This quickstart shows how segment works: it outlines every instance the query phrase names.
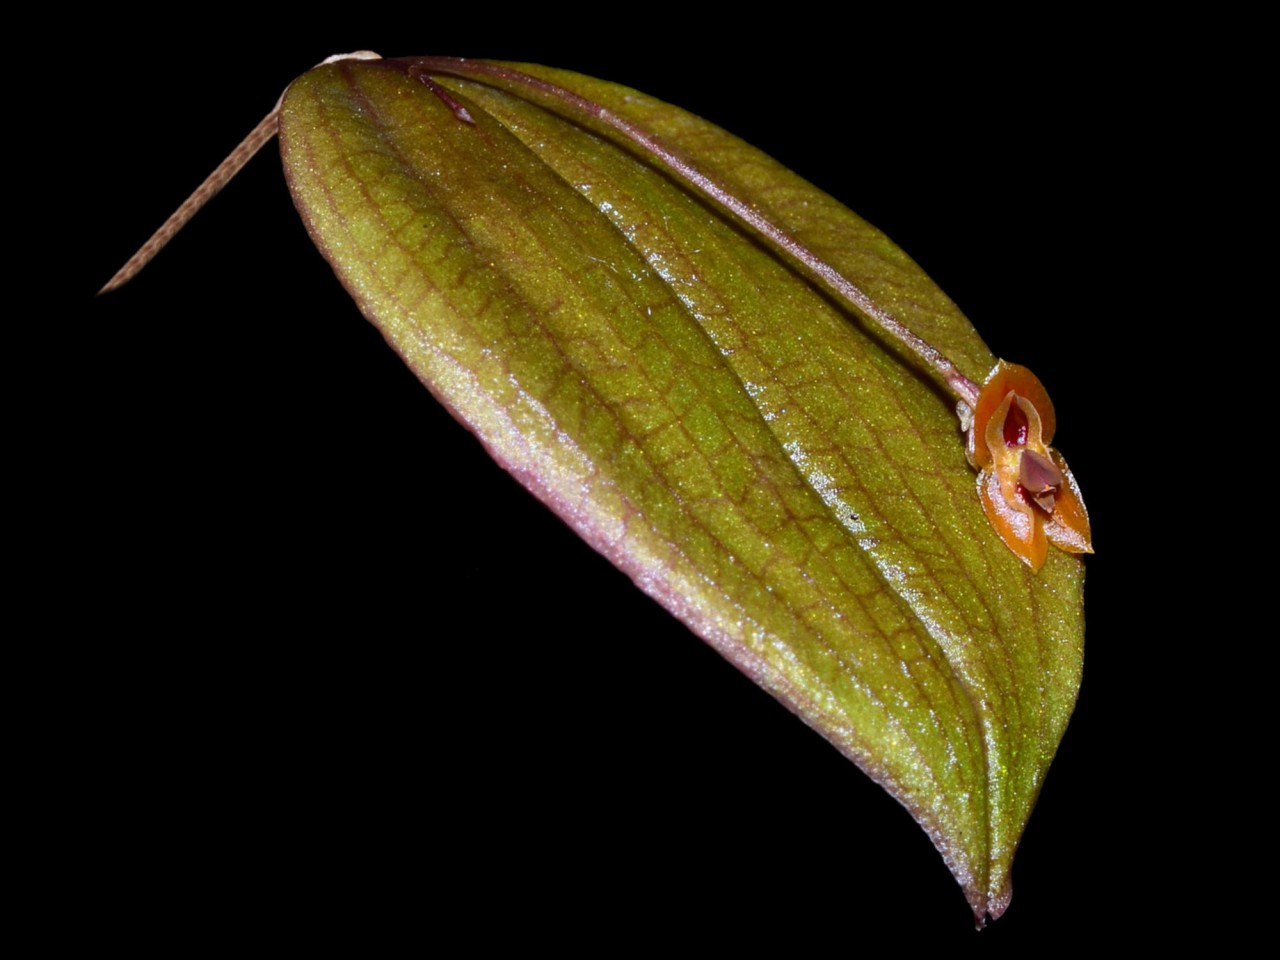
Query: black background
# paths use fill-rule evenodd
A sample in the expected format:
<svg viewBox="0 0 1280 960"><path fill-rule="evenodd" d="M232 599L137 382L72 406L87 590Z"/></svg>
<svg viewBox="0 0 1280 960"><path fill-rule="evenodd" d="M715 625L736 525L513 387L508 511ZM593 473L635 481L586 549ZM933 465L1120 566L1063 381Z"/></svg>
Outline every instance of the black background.
<svg viewBox="0 0 1280 960"><path fill-rule="evenodd" d="M1148 419L1161 363L1150 307L1157 274L1146 252L1169 226L1147 197L1155 131L1174 91L1127 63L1125 41L1089 34L976 44L898 24L822 38L769 22L732 37L729 25L647 20L619 41L618 27L551 11L512 22L475 10L404 17L391 28L229 25L199 37L160 23L165 42L139 40L130 24L102 24L109 43L59 61L78 98L53 121L75 140L71 245L87 262L74 278L81 319L54 332L55 392L80 398L56 436L77 455L69 490L75 597L52 611L70 624L89 612L95 627L58 654L71 777L92 801L74 809L89 889L132 903L101 921L133 935L229 935L263 919L295 932L614 944L641 938L844 940L852 951L889 933L970 938L967 906L929 841L898 804L640 592L501 471L421 387L355 309L303 232L270 147L135 282L102 299L92 293L268 108L288 81L331 52L370 47L388 56L429 53L539 61L627 83L707 117L774 155L887 232L951 295L998 355L1034 368L1056 401L1058 437L1090 505L1098 555L1088 560L1086 670L1079 703L1015 862L1013 907L981 939L1021 942L1088 928L1101 916L1137 935L1182 909L1209 912L1221 893L1205 886L1226 840L1201 807L1211 790L1187 758L1169 655L1151 649L1175 643L1152 564L1167 561L1169 510L1149 502L1166 478L1144 472L1165 437Z"/></svg>

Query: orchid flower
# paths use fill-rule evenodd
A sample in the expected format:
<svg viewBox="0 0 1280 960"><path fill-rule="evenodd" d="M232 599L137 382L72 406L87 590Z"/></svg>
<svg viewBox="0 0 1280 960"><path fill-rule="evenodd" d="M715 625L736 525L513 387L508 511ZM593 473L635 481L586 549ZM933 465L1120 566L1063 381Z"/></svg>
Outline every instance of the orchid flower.
<svg viewBox="0 0 1280 960"><path fill-rule="evenodd" d="M980 391L968 431L967 454L970 463L979 469L977 484L979 498L989 521L1008 547L1035 571L1039 571L1046 559L1048 542L1069 553L1092 553L1089 520L1075 480L1062 455L1048 445L1056 428L1053 406L1039 379L1027 368L999 360Z"/></svg>

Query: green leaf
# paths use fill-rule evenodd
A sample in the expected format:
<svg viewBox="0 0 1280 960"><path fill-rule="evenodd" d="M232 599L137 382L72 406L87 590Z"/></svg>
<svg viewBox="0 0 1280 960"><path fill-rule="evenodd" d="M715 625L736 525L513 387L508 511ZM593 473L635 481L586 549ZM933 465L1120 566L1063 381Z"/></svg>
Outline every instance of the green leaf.
<svg viewBox="0 0 1280 960"><path fill-rule="evenodd" d="M905 805L934 840L979 919L1006 909L1012 856L1075 700L1082 662L1082 563L1055 550L1038 577L1005 548L981 511L951 401L927 372L747 229L736 224L611 130L513 80L436 78L471 116L468 123L399 62L339 63L312 71L290 86L280 120L281 146L290 188L311 234L361 308L433 393L480 438L494 458L641 587L823 735ZM630 120L690 157L704 173L800 240L980 383L995 359L956 307L882 234L772 160L700 119L620 86L546 68L521 66Z"/></svg>

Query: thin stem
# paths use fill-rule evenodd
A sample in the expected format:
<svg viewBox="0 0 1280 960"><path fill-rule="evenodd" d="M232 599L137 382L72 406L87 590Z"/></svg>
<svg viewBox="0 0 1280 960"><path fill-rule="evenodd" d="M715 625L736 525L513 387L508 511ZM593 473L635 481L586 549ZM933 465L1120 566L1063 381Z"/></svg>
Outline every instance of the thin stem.
<svg viewBox="0 0 1280 960"><path fill-rule="evenodd" d="M494 77L534 89L616 130L720 208L727 211L786 254L834 296L867 318L927 364L957 398L974 407L980 387L962 374L946 356L875 303L866 293L796 238L702 172L692 161L634 124L618 116L601 105L561 87L519 71L488 62L426 56L411 61L411 70L451 75L472 79ZM100 294L117 288L133 278L211 198L219 192L276 133L282 96L275 106L101 289ZM469 114L427 77L418 73L418 78L449 103L461 120L471 121ZM322 64L349 59L372 60L382 58L369 50L327 57Z"/></svg>
<svg viewBox="0 0 1280 960"><path fill-rule="evenodd" d="M458 120L474 125L475 121L466 108L454 98L450 92L430 78L425 72L419 72L410 67L409 75L415 78L429 89L444 103L449 107Z"/></svg>
<svg viewBox="0 0 1280 960"><path fill-rule="evenodd" d="M100 290L99 295L116 289L131 279L144 268L165 245L182 229L195 213L218 193L277 132L280 104L278 100L275 106L165 221Z"/></svg>
<svg viewBox="0 0 1280 960"><path fill-rule="evenodd" d="M649 133L598 104L560 86L516 70L492 63L451 58L425 57L411 60L414 65L430 72L483 81L484 77L494 77L528 87L550 96L576 111L596 119L619 132L716 205L730 213L792 258L834 296L870 320L931 367L952 393L972 407L976 404L980 387L961 373L950 359L878 305L863 291L808 247L698 169L693 162Z"/></svg>
<svg viewBox="0 0 1280 960"><path fill-rule="evenodd" d="M227 184L277 132L283 94L272 109L150 237L99 291L99 295L118 288L138 274L171 239L185 226L187 222ZM320 65L348 59L381 59L380 55L369 51L358 51L326 58Z"/></svg>

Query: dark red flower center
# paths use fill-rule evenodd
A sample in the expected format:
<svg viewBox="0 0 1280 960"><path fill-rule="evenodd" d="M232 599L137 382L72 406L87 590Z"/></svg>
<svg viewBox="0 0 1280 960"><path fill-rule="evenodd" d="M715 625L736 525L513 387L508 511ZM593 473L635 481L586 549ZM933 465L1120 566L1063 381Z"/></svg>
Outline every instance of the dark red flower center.
<svg viewBox="0 0 1280 960"><path fill-rule="evenodd" d="M1006 443L1009 447L1023 446L1027 443L1028 431L1028 418L1015 398L1011 401L1009 410L1003 425L1003 436Z"/></svg>

